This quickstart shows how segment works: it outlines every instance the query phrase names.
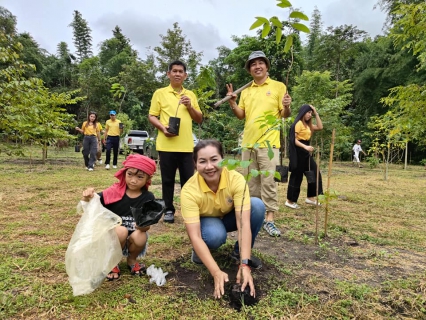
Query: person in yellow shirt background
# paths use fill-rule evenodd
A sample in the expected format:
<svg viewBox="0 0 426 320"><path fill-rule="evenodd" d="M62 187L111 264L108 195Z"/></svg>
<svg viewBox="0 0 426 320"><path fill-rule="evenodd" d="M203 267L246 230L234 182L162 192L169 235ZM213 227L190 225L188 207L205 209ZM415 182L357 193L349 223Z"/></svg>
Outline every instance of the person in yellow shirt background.
<svg viewBox="0 0 426 320"><path fill-rule="evenodd" d="M299 208L297 202L300 192L300 188L305 171L313 171L315 178L319 169L312 156L314 149L309 142L314 131L318 131L323 129L323 125L318 112L314 106L310 105L303 105L290 128L289 137L289 159L290 157L289 168L290 174L287 192L287 199L284 205L295 210ZM313 205L318 204L315 199L317 192L316 178L314 183L308 183L307 196L305 203ZM319 173L318 188L318 195L323 194L322 181L321 173ZM313 123L312 118L315 116L316 124Z"/></svg>
<svg viewBox="0 0 426 320"><path fill-rule="evenodd" d="M249 149L242 152L242 161L252 160L250 166L244 170L244 176L253 169L260 171L275 171L279 161L280 135L278 130L271 130L267 131L268 128L261 128L262 123L258 122L259 118L264 116L266 112L270 112L278 119L289 117L291 112L290 105L292 100L284 83L274 80L269 77L270 61L262 51L254 51L249 56L245 64L245 68L253 78L252 84L241 92L241 95L238 106L236 102L236 96L233 92L232 84L227 84L228 95L232 97L229 103L234 114L237 118L241 120L245 119L244 132L242 143L242 147L246 147ZM273 175L259 175L250 179L248 183L251 196L261 198L266 207L266 214L264 224L264 228L270 236L280 236L281 232L276 226L274 220L274 214L279 211L278 201L277 186ZM270 161L266 142L268 140L273 149L274 156ZM252 148L256 143L260 144L258 148Z"/></svg>
<svg viewBox="0 0 426 320"><path fill-rule="evenodd" d="M116 119L116 111L111 110L109 114L110 115L110 119L106 121L104 139L103 143L106 144L106 150L105 169L110 170L111 148L113 151L113 168L117 168L119 148L120 135L123 131L123 125L120 120Z"/></svg>
<svg viewBox="0 0 426 320"><path fill-rule="evenodd" d="M94 171L94 165L96 161L96 155L98 147L98 144L101 138L100 136L100 132L102 128L101 124L97 120L97 113L91 110L88 115L87 120L83 124L81 130L79 127L75 127L75 131L76 130L84 135L83 142L83 155L85 166L88 171Z"/></svg>
<svg viewBox="0 0 426 320"><path fill-rule="evenodd" d="M162 185L162 197L165 202L165 207L164 222L173 224L174 220L175 208L173 203L175 179L177 168L179 173L181 187L183 187L188 179L194 174L194 164L192 160L192 156L194 145L192 133L192 120L198 123L202 123L202 114L198 104L196 95L191 91L184 88L183 83L187 77L186 66L183 62L176 60L169 64L167 74L170 81L170 85L166 87L156 90L153 95L149 112L149 121L158 129L158 133L156 141L156 148L159 154ZM180 118L180 128L178 134L169 132L169 121L170 117Z"/></svg>

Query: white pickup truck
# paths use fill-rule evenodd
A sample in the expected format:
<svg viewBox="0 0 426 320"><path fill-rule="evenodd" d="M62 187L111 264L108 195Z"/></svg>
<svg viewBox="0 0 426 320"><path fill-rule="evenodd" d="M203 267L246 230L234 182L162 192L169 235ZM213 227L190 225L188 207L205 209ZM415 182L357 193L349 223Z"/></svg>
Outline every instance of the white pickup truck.
<svg viewBox="0 0 426 320"><path fill-rule="evenodd" d="M125 137L121 139L120 144L120 153L124 153L127 148L126 152L132 152L130 151L136 152L142 154L144 154L144 148L143 150L144 141L148 139L149 135L147 131L139 130L130 130L128 134Z"/></svg>

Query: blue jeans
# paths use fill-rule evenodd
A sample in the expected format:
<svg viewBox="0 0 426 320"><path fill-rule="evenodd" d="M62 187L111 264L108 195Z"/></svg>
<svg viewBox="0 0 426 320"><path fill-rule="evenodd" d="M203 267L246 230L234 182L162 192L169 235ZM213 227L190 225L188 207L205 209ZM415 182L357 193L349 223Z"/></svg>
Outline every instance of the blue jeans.
<svg viewBox="0 0 426 320"><path fill-rule="evenodd" d="M201 234L202 238L209 249L213 250L217 249L226 242L228 232L236 231L237 229L235 210L234 209L222 218L212 217L200 217ZM265 207L263 203L259 198L251 197L251 204L250 221L252 237L251 242L251 246L253 247L256 237L263 224L265 213ZM235 244L235 250L238 254L239 252L238 240Z"/></svg>

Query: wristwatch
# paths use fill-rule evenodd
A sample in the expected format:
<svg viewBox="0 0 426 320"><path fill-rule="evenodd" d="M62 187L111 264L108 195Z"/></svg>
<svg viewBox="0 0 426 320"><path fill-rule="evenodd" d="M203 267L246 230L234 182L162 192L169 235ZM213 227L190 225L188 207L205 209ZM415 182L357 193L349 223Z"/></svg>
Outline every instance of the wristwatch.
<svg viewBox="0 0 426 320"><path fill-rule="evenodd" d="M253 265L252 260L248 259L242 259L241 264L248 265L246 266L253 267Z"/></svg>

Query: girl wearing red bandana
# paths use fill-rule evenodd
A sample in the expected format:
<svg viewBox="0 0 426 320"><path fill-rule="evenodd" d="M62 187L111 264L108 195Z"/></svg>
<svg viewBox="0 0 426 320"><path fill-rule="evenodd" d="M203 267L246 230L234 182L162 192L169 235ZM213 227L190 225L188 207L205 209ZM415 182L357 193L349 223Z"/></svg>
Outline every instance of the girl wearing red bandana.
<svg viewBox="0 0 426 320"><path fill-rule="evenodd" d="M141 228L136 226L131 210L131 208L141 208L145 202L152 200L156 197L147 190L151 183L151 179L156 170L155 161L147 157L137 154L130 154L123 163L124 167L114 175L119 181L99 194L102 205L122 218L123 223L115 228L118 237L123 251L123 255L127 256L127 263L132 275L136 275L141 276L145 269L145 265L137 262L137 258L145 255L146 251L148 237L147 232L150 226ZM120 271L118 265L108 274L107 279L111 281L119 279L120 275ZM88 201L95 195L95 188L88 188L83 193L82 201Z"/></svg>

